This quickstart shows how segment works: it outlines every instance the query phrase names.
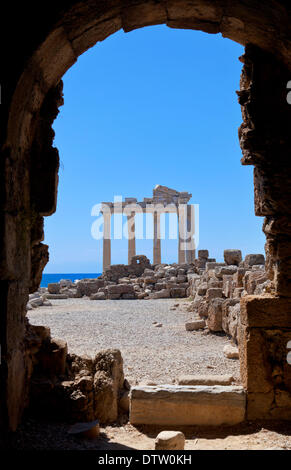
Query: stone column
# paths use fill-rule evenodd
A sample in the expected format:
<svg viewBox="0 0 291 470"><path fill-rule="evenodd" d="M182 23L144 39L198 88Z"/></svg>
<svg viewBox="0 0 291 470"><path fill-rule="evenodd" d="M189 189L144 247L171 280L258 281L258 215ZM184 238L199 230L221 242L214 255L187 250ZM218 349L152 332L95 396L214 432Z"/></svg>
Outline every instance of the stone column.
<svg viewBox="0 0 291 470"><path fill-rule="evenodd" d="M103 272L104 272L110 267L111 263L111 212L104 212L103 214L104 220L103 241Z"/></svg>
<svg viewBox="0 0 291 470"><path fill-rule="evenodd" d="M188 204L187 209L187 242L189 243L189 247L187 247L186 258L186 262L189 263L193 263L195 259L195 249L193 237L195 230L195 217L194 206Z"/></svg>
<svg viewBox="0 0 291 470"><path fill-rule="evenodd" d="M160 227L160 213L156 212L155 211L153 215L154 228L154 232L153 253L153 263L156 264L161 264L161 248Z"/></svg>
<svg viewBox="0 0 291 470"><path fill-rule="evenodd" d="M185 246L186 226L187 220L186 207L188 207L184 204L179 204L178 211L178 229L179 235L178 233L179 238L178 245L178 264L184 264L186 261L186 255Z"/></svg>
<svg viewBox="0 0 291 470"><path fill-rule="evenodd" d="M131 214L127 216L128 230L128 265L130 265L133 257L136 256L136 249L135 228L135 214L133 211Z"/></svg>

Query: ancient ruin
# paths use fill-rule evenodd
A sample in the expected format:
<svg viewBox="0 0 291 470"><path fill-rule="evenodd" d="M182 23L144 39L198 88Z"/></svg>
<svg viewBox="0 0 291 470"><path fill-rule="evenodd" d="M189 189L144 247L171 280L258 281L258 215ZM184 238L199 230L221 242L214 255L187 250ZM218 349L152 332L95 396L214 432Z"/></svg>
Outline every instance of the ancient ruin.
<svg viewBox="0 0 291 470"><path fill-rule="evenodd" d="M161 264L161 245L160 222L161 214L168 213L175 213L178 217L179 246L178 247L178 263L191 263L195 258L195 252L193 236L194 232L194 207L186 205L193 195L186 192L179 192L161 185L157 185L154 189L152 198L144 198L143 202L139 202L134 198L125 198L125 202L103 202L101 209L104 218L103 241L103 273L111 266L111 218L112 214L126 214L128 222L128 262L129 266L136 255L135 226L135 214L149 213L153 214L153 264ZM189 244L189 248L184 247L184 242Z"/></svg>
<svg viewBox="0 0 291 470"><path fill-rule="evenodd" d="M176 384L134 385L124 379L120 351L102 352L93 358L67 354L67 346L63 341L49 339L32 352L30 409L40 413L43 406L52 417L55 412L69 420L110 422L128 416L132 424L179 425L234 425L244 420L246 407L246 396L243 388L231 375L203 376L184 375L176 378ZM62 280L56 284L49 284L47 288L40 288L38 292L30 295L29 310L49 305L50 301L83 298L95 302L110 300L119 301L131 300L188 299L187 308L189 319L184 325L187 332L203 330L213 334L225 333L231 341L224 349L224 355L230 360L239 358L241 311L241 300L252 295L269 294L272 282L266 276L264 254L248 254L243 261L241 250L227 249L224 253L224 263L219 263L209 256L208 250L198 250L198 258L189 264L152 264L144 255L133 257L131 265L113 265L100 278L76 281ZM100 354L103 360L110 354L116 359L104 369L112 378L101 375L103 379L96 390ZM33 339L38 332L48 334L46 328L27 326ZM117 395L112 393L112 386L107 384L107 380L119 383ZM115 370L119 371L118 379L114 379ZM50 350L54 351L53 356L48 355ZM40 396L45 385L46 391ZM163 327L157 323L155 327ZM97 392L101 387L102 393Z"/></svg>
<svg viewBox="0 0 291 470"><path fill-rule="evenodd" d="M217 312L221 312L221 321L238 339L242 384L246 397L246 419L291 420L291 368L287 361L287 345L291 338L291 268L290 189L291 107L286 100L291 71L291 5L284 0L249 1L241 0L166 0L156 1L146 0L110 1L87 0L80 3L71 1L48 5L44 16L43 4L27 1L17 5L17 16L14 3L3 2L1 14L8 30L1 30L3 49L1 53L2 76L1 83L0 189L0 313L1 362L0 371L0 424L2 432L15 431L21 422L31 391L32 364L43 364L57 378L37 389L38 396L46 400L48 389L57 387L60 380L69 381L69 397L83 399L81 389L90 389L95 397L99 389L99 380L108 380L116 411L118 405L116 397L122 380L115 382L111 374L98 367L99 359L89 364L76 367L76 373L84 369L87 378L70 375L70 365L80 360L72 360L64 374L65 345L51 342L46 331L39 331L35 343L31 340L25 316L29 294L37 292L43 270L48 260L48 247L44 244L43 219L56 211L59 161L58 151L53 146L53 123L63 102L62 77L82 53L120 29L126 32L150 25L165 24L170 27L198 30L213 34L219 33L245 46L245 53L241 58L243 68L238 96L242 111L243 122L239 130L239 138L243 156L242 165L254 165L255 214L264 218L263 229L266 236L266 274L269 281L265 292L255 284L262 272L258 268L247 273L222 266L207 270L202 281L213 282L213 287L207 290L201 284L201 279L192 281L190 289L198 289L196 303L199 312L204 311L205 303L211 302L207 320L212 329L217 327ZM222 291L241 293L242 287L248 294L240 297L240 314L237 328L231 319L237 315L237 304L230 298L228 307L221 305ZM60 368L52 370L49 365L55 356ZM161 261L157 243L155 261ZM39 354L44 340L46 350ZM133 243L129 254L135 253ZM33 31L33 36L28 37L27 31ZM109 254L105 266L110 265ZM95 409L95 402L87 408Z"/></svg>
<svg viewBox="0 0 291 470"><path fill-rule="evenodd" d="M63 280L56 284L49 284L47 289L42 287L38 293L31 294L28 309L36 308L51 300L86 297L91 300L141 300L175 298L191 298L188 309L193 315L193 319L185 325L188 331L208 327L210 331L215 332L223 331L232 338L234 343L238 345L238 331L240 319L240 302L242 298L252 295L260 295L270 293L272 286L265 270L265 259L263 254L248 254L243 261L241 250L228 249L224 251L224 263L219 263L214 259L209 257L209 250L198 250L198 258L189 264L159 264L151 265L149 261L144 255L133 257L130 265L113 265L102 275L96 279L86 279L75 282Z"/></svg>

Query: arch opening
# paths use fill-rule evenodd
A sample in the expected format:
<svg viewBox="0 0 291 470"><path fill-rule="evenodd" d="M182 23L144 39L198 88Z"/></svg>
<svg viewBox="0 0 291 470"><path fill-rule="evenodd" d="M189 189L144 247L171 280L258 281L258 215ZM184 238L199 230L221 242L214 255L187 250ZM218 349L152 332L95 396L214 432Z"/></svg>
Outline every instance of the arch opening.
<svg viewBox="0 0 291 470"><path fill-rule="evenodd" d="M267 269L273 286L267 298L248 298L242 303L241 348L243 379L248 395L248 418L265 417L270 418L291 416L287 401L290 394L290 371L281 357L274 359L269 330L277 327L279 349L284 352L284 341L290 337L290 323L288 317L290 310L290 236L288 226L290 211L288 162L290 109L286 103L286 84L289 78L288 18L287 9L277 2L268 5L258 18L256 5L248 9L243 2L237 2L233 7L220 2L218 7L211 7L208 2L202 1L196 4L170 1L138 3L124 11L110 2L105 11L92 8L90 2L77 6L83 14L81 22L73 13L76 6L61 15L59 23L54 25L44 41L39 40L36 52L28 54L30 58L14 92L6 128L6 141L1 150L8 164L4 171L5 185L5 228L2 297L6 331L1 333L4 354L8 359L2 375L4 386L1 403L5 423L15 430L25 404L22 397L27 395L28 380L23 352L24 325L23 314L29 288L32 293L38 285L47 256L45 246L40 243L43 237L42 218L54 212L56 204L58 158L57 151L52 148L53 135L51 126L62 100L59 82L65 72L82 52L122 27L125 31L150 25L165 23L172 27L199 29L212 33L222 32L227 37L247 45L240 94L244 123L240 130L240 141L243 152L243 164L255 165L255 215L265 216L264 230L267 237ZM282 369L282 380L279 385L272 378L269 364ZM252 364L254 344L259 341L265 354ZM265 96L270 86L275 92L266 105ZM262 378L259 382L255 376L258 368L262 371ZM8 179L12 167L15 177ZM263 362L265 356L270 357L270 363ZM19 235L18 226L24 227ZM284 312L279 317L276 311Z"/></svg>

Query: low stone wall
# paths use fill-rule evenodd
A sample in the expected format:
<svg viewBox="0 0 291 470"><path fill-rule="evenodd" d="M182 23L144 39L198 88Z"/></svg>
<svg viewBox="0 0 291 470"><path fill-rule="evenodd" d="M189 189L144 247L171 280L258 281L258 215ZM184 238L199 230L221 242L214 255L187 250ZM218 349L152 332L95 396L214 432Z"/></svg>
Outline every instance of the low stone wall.
<svg viewBox="0 0 291 470"><path fill-rule="evenodd" d="M190 275L196 273L205 266L207 262L216 261L208 258L208 250L202 250L200 254L199 258L190 264L173 264L169 265L165 264L151 265L147 257L143 255L133 257L130 265L113 265L101 276L97 279L84 279L74 283L69 280L61 280L59 283L49 284L47 289L39 289L39 292L31 295L28 308L41 306L43 302L53 299L78 298L86 296L93 300L102 300L109 299L113 300L126 299L148 299L171 298L183 298L189 296L190 279Z"/></svg>
<svg viewBox="0 0 291 470"><path fill-rule="evenodd" d="M225 263L205 262L205 269L199 269L198 273L188 276L189 282L188 294L194 299L189 305L188 310L203 319L211 332L225 332L231 337L234 343L238 344L238 330L240 319L240 301L243 296L256 294L259 295L267 292L271 289L271 284L267 277L264 265L264 256L260 254L247 255L243 262L240 250L225 250L224 255Z"/></svg>
<svg viewBox="0 0 291 470"><path fill-rule="evenodd" d="M67 345L63 340L52 339L48 328L37 326L32 326L26 323L26 370L27 380L29 384L28 393L25 399L25 408L29 407L29 412L38 416L47 416L73 423L93 421L97 419L102 423L115 423L121 417L128 414L128 401L129 385L124 378L122 357L120 351L112 349L99 352L95 357L71 355L67 353Z"/></svg>
<svg viewBox="0 0 291 470"><path fill-rule="evenodd" d="M267 278L264 265L264 256L260 254L253 254L247 255L243 262L241 250L224 250L224 263L217 263L215 259L209 258L208 250L199 250L197 259L193 263L180 265L176 264L168 265L164 264L152 265L145 256L134 257L131 265L114 265L97 279L84 279L74 283L69 280L62 280L58 283L48 285L48 289L40 289L38 293L30 295L28 309L45 305L50 305L50 300L59 299L88 297L92 300L149 299L178 298L193 297L192 301L188 307L188 311L202 319L205 323L196 321L195 326L190 318L185 328L190 331L207 325L211 332L226 332L237 344L240 312L240 300L242 296L255 294L259 295L270 290L270 282Z"/></svg>
<svg viewBox="0 0 291 470"><path fill-rule="evenodd" d="M175 264L169 265L165 264L155 265L151 265L148 259L144 256L134 257L131 265L114 265L101 276L97 279L84 279L74 283L69 280L63 280L55 284L49 284L47 289L40 289L38 293L32 294L27 308L40 307L43 303L48 306L47 301L52 299L71 298L80 298L86 296L93 300L145 299L174 298L182 298L188 296L189 281L188 276L196 272L197 268L194 264L185 264L181 265Z"/></svg>
<svg viewBox="0 0 291 470"><path fill-rule="evenodd" d="M134 425L144 425L183 426L189 425L208 426L234 425L240 423L245 420L246 400L246 394L242 387L234 386L193 386L165 385L157 387L150 386L140 387L133 387L130 393L130 422Z"/></svg>

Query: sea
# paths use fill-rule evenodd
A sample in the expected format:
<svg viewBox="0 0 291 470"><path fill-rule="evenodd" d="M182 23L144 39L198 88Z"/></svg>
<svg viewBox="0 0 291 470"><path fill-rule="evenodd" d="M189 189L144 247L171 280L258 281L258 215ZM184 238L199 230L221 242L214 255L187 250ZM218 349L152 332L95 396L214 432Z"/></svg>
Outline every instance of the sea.
<svg viewBox="0 0 291 470"><path fill-rule="evenodd" d="M61 273L63 274L58 273L56 274L43 274L41 283L40 287L46 287L51 283L57 283L61 280L63 279L75 281L75 280L88 279L94 279L99 277L103 273Z"/></svg>

